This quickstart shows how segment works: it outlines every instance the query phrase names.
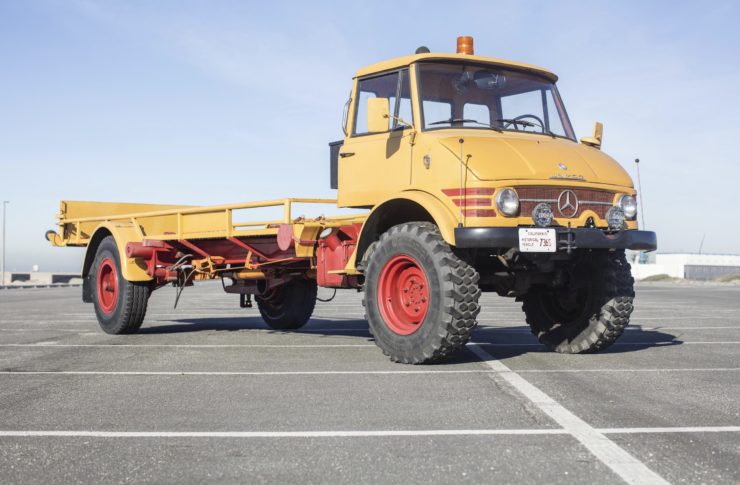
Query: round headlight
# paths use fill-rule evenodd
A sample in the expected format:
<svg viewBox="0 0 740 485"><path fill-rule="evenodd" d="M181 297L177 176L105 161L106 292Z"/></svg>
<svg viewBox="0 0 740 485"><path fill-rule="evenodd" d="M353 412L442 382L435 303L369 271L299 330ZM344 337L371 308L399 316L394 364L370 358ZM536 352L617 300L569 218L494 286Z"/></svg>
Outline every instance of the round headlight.
<svg viewBox="0 0 740 485"><path fill-rule="evenodd" d="M606 214L606 218L609 228L613 230L619 230L623 228L625 220L625 214L624 210L620 207L616 206L611 206L608 210Z"/></svg>
<svg viewBox="0 0 740 485"><path fill-rule="evenodd" d="M511 188L500 189L496 197L496 205L499 211L504 215L509 217L516 216L519 211L519 201L517 193Z"/></svg>
<svg viewBox="0 0 740 485"><path fill-rule="evenodd" d="M537 204L533 210L532 215L535 224L539 227L546 227L550 225L554 217L552 210L549 204L543 202L538 204Z"/></svg>
<svg viewBox="0 0 740 485"><path fill-rule="evenodd" d="M619 202L618 204L624 212L625 219L632 220L636 218L637 212L637 203L635 198L629 195L624 195L619 198Z"/></svg>

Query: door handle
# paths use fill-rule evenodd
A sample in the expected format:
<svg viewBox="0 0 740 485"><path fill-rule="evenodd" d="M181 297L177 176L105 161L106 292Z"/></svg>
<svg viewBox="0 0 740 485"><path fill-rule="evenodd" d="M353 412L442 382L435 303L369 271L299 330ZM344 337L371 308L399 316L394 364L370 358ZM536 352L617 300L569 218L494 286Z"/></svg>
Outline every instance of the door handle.
<svg viewBox="0 0 740 485"><path fill-rule="evenodd" d="M340 152L339 155L341 158L345 158L350 157L355 155L355 153L353 152Z"/></svg>

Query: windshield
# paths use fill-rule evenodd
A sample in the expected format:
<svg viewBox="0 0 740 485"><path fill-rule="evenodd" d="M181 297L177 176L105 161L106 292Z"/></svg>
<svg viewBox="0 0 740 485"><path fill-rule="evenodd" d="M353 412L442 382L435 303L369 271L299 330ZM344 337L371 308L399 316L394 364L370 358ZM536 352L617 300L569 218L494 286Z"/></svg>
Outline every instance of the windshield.
<svg viewBox="0 0 740 485"><path fill-rule="evenodd" d="M425 130L452 128L471 128L546 134L575 140L575 136L554 83L544 77L515 70L489 65L441 63L420 63L419 68L419 89Z"/></svg>

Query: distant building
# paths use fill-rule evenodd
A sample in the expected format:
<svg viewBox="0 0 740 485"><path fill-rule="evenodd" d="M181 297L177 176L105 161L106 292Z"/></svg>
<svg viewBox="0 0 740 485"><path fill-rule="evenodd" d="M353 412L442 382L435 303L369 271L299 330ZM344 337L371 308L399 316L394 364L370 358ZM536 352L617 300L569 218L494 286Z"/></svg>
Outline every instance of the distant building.
<svg viewBox="0 0 740 485"><path fill-rule="evenodd" d="M679 253L666 253L649 254L633 252L627 255L632 267L632 275L637 281L651 276L664 274L676 278L702 280L713 280L723 276L732 275L740 275L740 255L701 254Z"/></svg>

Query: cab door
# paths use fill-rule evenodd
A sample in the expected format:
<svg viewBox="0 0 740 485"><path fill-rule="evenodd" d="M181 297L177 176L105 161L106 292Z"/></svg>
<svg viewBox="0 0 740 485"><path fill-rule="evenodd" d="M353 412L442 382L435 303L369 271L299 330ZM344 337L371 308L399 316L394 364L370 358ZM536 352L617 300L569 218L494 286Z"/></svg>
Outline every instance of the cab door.
<svg viewBox="0 0 740 485"><path fill-rule="evenodd" d="M371 207L391 194L404 190L410 186L413 129L405 124L413 125L409 75L408 69L405 69L357 80L353 98L353 115L350 120L349 134L339 152L338 171L338 206L343 207ZM383 131L370 131L371 127L368 118L372 114L369 108L370 100L374 98L387 100L389 117Z"/></svg>

